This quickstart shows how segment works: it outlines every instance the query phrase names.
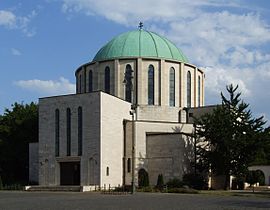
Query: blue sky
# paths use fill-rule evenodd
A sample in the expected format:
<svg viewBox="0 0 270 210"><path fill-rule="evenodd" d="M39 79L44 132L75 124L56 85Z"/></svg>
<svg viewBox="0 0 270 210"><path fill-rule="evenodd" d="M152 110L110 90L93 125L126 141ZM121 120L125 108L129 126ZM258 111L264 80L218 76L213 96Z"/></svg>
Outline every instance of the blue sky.
<svg viewBox="0 0 270 210"><path fill-rule="evenodd" d="M0 113L3 113L5 107L9 107L13 102L24 102L37 101L39 97L71 93L75 92L75 81L74 72L79 65L91 61L97 51L108 41L115 36L123 32L136 29L139 21L143 21L146 29L158 33L167 37L177 45L189 59L190 62L206 70L206 104L215 104L220 102L220 92L224 90L227 83L239 84L244 100L249 103L252 111L255 116L263 115L270 120L270 10L270 1L266 0L192 0L113 0L38 0L29 0L25 1L13 0L0 0Z"/></svg>

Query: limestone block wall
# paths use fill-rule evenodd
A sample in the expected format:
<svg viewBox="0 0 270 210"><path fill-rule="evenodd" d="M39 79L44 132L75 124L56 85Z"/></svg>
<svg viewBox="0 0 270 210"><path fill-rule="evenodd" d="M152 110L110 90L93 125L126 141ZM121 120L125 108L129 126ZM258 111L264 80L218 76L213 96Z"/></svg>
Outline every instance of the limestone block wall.
<svg viewBox="0 0 270 210"><path fill-rule="evenodd" d="M123 167L124 145L124 136L123 121L132 119L129 113L131 105L125 101L104 93L101 93L101 155L101 185L103 186L104 184L114 186L122 185L123 179Z"/></svg>
<svg viewBox="0 0 270 210"><path fill-rule="evenodd" d="M168 122L164 122L142 121L136 121L135 124L135 142L136 146L135 151L136 151L135 158L136 156L135 163L135 174L136 174L135 178L136 184L138 181L138 177L137 175L140 168L145 168L147 172L148 163L147 160L147 138L148 134L157 133L170 134L183 132L186 133L192 133L193 129L193 125L191 124L187 124ZM132 147L132 135L128 133L127 133L125 139L126 137L126 158L131 157L132 151L131 153ZM125 176L125 182L130 184L131 180L131 173L126 173ZM131 131L132 122L127 122L127 129Z"/></svg>
<svg viewBox="0 0 270 210"><path fill-rule="evenodd" d="M213 112L213 110L218 106L216 105L211 105L213 106L208 106L200 107L192 108L188 109L188 110L186 114L188 115L188 123L194 123L194 117L197 118L198 118L207 113L209 113Z"/></svg>
<svg viewBox="0 0 270 210"><path fill-rule="evenodd" d="M175 122L179 122L179 107L161 106L155 106L143 105L139 105L137 109L137 120L157 121Z"/></svg>
<svg viewBox="0 0 270 210"><path fill-rule="evenodd" d="M150 185L156 185L158 176L158 175L162 173L165 183L171 179L176 178L182 179L183 175L190 172L190 163L195 159L193 154L194 150L194 144L193 139L187 137L181 134L177 134L171 133L173 134L148 134L146 138L146 158L147 166L146 170L148 171L149 177Z"/></svg>
<svg viewBox="0 0 270 210"><path fill-rule="evenodd" d="M100 184L100 140L100 92L95 92L91 93L81 94L42 98L39 101L39 161L40 165L39 170L39 185L60 185L60 163L74 159L81 162L81 185L88 185L90 181L97 184ZM83 115L83 147L82 156L78 156L78 107L82 107ZM55 110L59 108L60 118L60 156L56 158L55 151ZM66 127L67 126L66 111L67 107L71 109L71 156L67 157L67 146ZM90 160L94 160L95 166L94 173L90 174Z"/></svg>
<svg viewBox="0 0 270 210"><path fill-rule="evenodd" d="M92 70L93 74L93 90L104 90L105 85L104 82L104 73L107 66L110 68L110 94L125 99L125 85L123 84L126 65L131 65L133 71L135 80L133 81L134 91L137 97L137 104L142 105L148 105L148 74L149 66L153 64L154 70L154 105L159 106L169 106L170 98L170 70L172 67L175 71L175 107L187 107L187 73L191 72L191 107L204 106L204 73L202 70L191 64L174 61L160 59L142 58L126 58L124 59L118 59L99 62L94 62L83 65L76 71L77 88L77 92L89 92L89 71ZM198 88L198 79L200 76L200 88ZM200 94L197 92L200 91Z"/></svg>
<svg viewBox="0 0 270 210"><path fill-rule="evenodd" d="M36 143L30 143L29 146L29 183L32 183L37 184L38 182L39 161L38 157L39 157L38 153L39 149L39 145L38 142L34 142Z"/></svg>

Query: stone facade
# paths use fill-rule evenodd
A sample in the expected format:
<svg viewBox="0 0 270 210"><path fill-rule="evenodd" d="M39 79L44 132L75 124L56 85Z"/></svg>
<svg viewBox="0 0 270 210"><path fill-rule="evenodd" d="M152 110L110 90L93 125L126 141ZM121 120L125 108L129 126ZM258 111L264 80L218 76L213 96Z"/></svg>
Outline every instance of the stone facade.
<svg viewBox="0 0 270 210"><path fill-rule="evenodd" d="M91 93L45 98L40 99L39 104L39 160L40 164L39 177L39 185L60 185L60 164L64 162L80 162L80 185L95 185L110 184L115 185L122 184L121 174L122 162L120 155L123 149L123 130L122 125L124 120L130 120L129 112L130 104L120 99L101 92L95 92ZM78 155L78 107L82 107L83 113L83 130L82 155ZM59 108L60 118L60 139L59 156L56 155L55 149L56 145L55 138L55 110ZM71 108L71 154L67 156L67 144L66 109ZM108 177L105 172L108 166L110 171Z"/></svg>
<svg viewBox="0 0 270 210"><path fill-rule="evenodd" d="M189 172L193 141L186 136L194 131L193 125L187 118L186 108L204 106L204 71L187 62L187 61L172 43L156 34L140 30L139 32L132 32L123 40L113 41L106 45L107 49L102 48L92 62L81 65L75 72L76 80L76 94L43 98L39 99L39 145L38 149L39 161L39 185L51 186L71 184L85 186L106 186L131 185L132 149L133 145L135 149L135 183L138 184L138 173L142 168L149 174L150 184L155 185L158 174L162 173L166 182L172 178L182 178L183 174ZM125 44L128 38L133 36L143 37L144 41L135 42L140 45L134 48L134 39L128 40L130 50ZM142 49L145 50L136 55L131 50ZM130 112L133 107L135 118L132 122ZM109 57L114 53L122 53L120 57ZM151 44L151 51L141 43ZM95 59L105 55L106 59ZM126 73L130 67L130 76ZM150 55L143 57L140 53ZM126 51L128 57L122 54ZM115 52L111 49L117 50L122 52ZM134 145L131 143L134 136ZM152 57L149 53L154 53Z"/></svg>
<svg viewBox="0 0 270 210"><path fill-rule="evenodd" d="M37 142L33 143L30 143L29 146L29 183L33 184L37 184L39 180L39 159L38 146L39 146Z"/></svg>
<svg viewBox="0 0 270 210"><path fill-rule="evenodd" d="M155 83L154 88L154 105L163 106L169 106L169 74L170 68L174 68L175 72L175 107L187 107L187 73L190 72L191 76L191 107L204 106L204 78L205 76L203 71L192 64L184 63L177 61L172 61L160 59L148 59L140 58L128 59L117 59L109 61L87 63L78 68L75 75L77 82L77 93L84 93L89 92L89 72L92 71L93 79L93 91L105 90L104 79L105 68L109 66L110 72L110 94L114 95L125 100L125 87L123 83L126 67L129 64L134 71L133 75L135 79L134 84L134 91L136 95L137 105L148 105L147 97L148 99L148 69L151 64L154 68L154 79ZM200 88L198 88L198 79L200 76ZM197 92L200 91L200 94Z"/></svg>

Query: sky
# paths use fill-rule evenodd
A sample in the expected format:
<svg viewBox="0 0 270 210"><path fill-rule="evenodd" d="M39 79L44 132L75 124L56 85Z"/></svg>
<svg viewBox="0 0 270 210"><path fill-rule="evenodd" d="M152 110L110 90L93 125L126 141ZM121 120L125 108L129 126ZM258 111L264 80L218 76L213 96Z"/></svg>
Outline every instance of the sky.
<svg viewBox="0 0 270 210"><path fill-rule="evenodd" d="M254 117L263 116L270 121L270 1L266 0L158 0L38 0L0 0L0 115L15 102L21 103L38 102L38 98L47 96L75 93L75 78L74 74L77 67L92 60L98 50L115 36L124 32L137 29L139 21L144 22L144 29L155 32L168 38L182 50L191 63L203 69L206 75L205 88L205 105L217 104L221 102L220 92L226 93L226 85L232 84L239 85L239 89L242 93L242 99L249 104Z"/></svg>

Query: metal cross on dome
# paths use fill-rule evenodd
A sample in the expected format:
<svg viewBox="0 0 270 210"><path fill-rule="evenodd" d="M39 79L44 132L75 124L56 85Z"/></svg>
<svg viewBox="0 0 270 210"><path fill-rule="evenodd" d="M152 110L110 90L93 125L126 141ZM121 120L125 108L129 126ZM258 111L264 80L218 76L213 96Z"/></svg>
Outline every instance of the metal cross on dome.
<svg viewBox="0 0 270 210"><path fill-rule="evenodd" d="M141 31L143 27L143 22L139 22L139 25L138 27Z"/></svg>

